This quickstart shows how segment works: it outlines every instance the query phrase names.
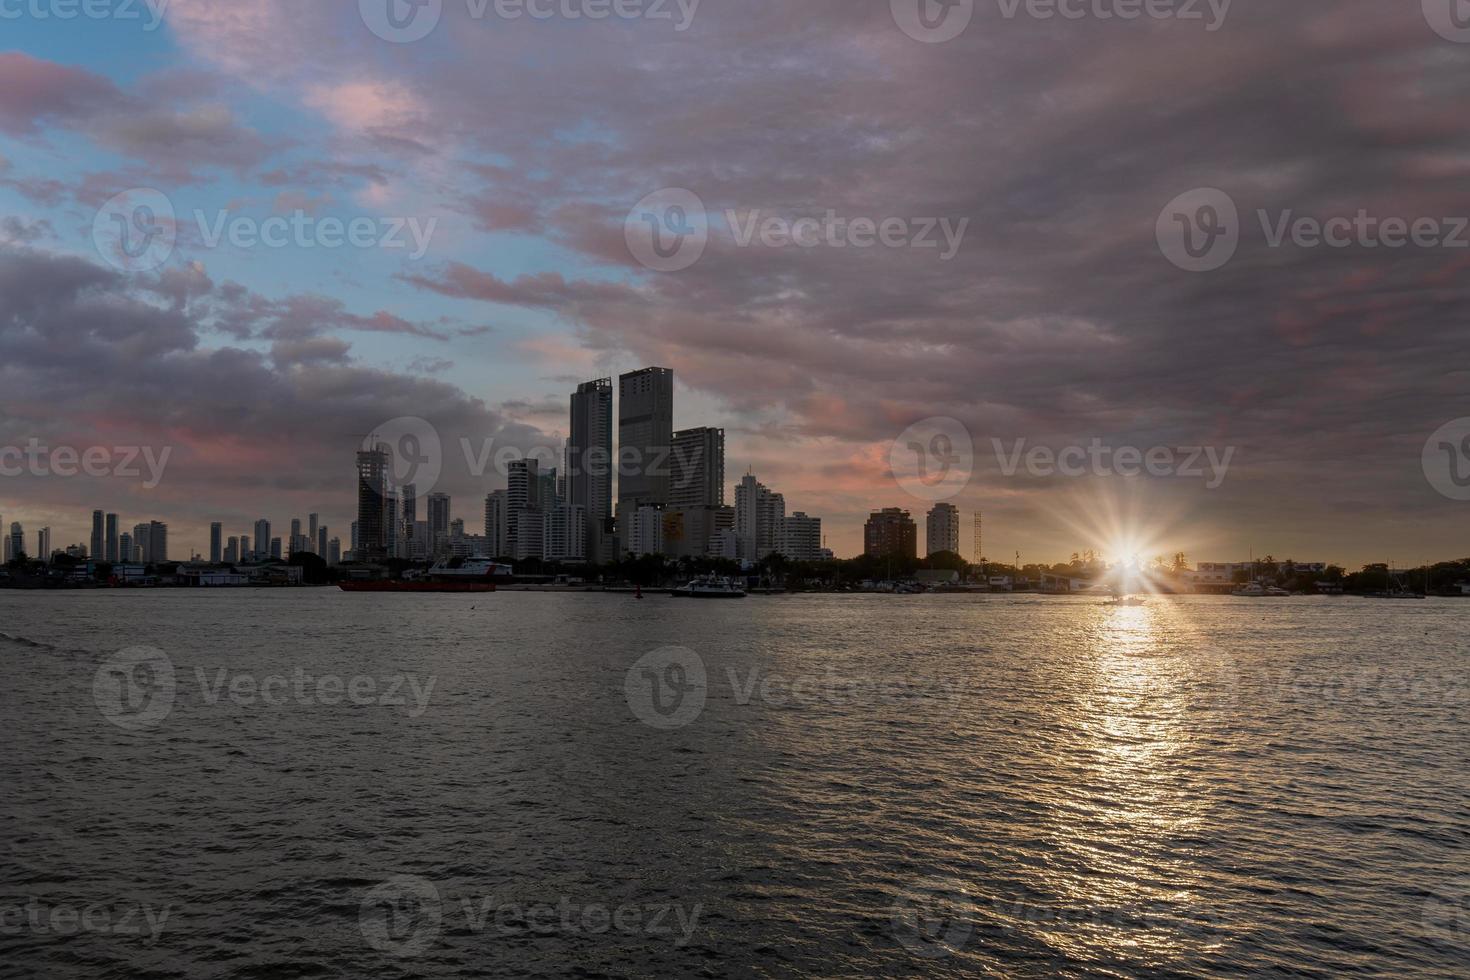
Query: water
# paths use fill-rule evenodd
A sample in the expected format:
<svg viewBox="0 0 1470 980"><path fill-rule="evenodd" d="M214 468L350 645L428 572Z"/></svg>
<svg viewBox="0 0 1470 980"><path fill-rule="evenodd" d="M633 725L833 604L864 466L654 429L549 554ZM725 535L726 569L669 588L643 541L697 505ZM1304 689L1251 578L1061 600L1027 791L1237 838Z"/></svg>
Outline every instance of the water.
<svg viewBox="0 0 1470 980"><path fill-rule="evenodd" d="M289 591L0 593L4 803L0 810L0 975L22 977L793 976L927 975L1212 977L1239 974L1465 976L1470 964L1470 692L1466 671L1470 602L1190 598L1112 610L1091 599L797 596L724 603L592 595L379 596ZM167 656L133 668L117 652L141 644Z"/></svg>

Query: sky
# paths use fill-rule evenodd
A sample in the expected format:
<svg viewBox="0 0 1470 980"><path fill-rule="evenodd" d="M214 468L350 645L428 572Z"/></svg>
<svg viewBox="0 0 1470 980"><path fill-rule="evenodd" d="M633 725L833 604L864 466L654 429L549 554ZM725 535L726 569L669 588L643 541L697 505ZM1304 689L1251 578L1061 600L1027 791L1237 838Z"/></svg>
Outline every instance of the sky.
<svg viewBox="0 0 1470 980"><path fill-rule="evenodd" d="M578 382L656 364L677 373L676 426L723 425L730 483L748 471L823 524L838 556L857 554L869 510L902 506L919 517L941 496L968 515L983 511L987 558L1059 561L1086 549L1226 561L1261 555L1354 565L1470 556L1470 330L1465 323L1470 214L1470 132L1463 107L1470 39L1449 0L1160 0L1148 5L1121 0L787 0L321 0L5 0L0 23L0 520L53 529L54 546L87 541L93 508L171 525L171 557L206 550L211 520L237 535L316 512L345 542L354 507L353 454L368 433L412 431L438 443L438 485L474 532L486 493L504 484L493 450L555 454L567 432L567 397ZM26 446L49 449L42 466L16 463ZM66 450L94 453L91 468L68 467Z"/></svg>

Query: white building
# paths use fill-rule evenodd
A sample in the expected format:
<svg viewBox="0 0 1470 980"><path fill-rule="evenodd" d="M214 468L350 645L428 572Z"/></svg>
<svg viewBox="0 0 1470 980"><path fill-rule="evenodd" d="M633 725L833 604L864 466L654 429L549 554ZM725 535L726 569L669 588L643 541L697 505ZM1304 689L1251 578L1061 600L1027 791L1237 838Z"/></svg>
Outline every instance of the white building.
<svg viewBox="0 0 1470 980"><path fill-rule="evenodd" d="M630 528L627 534L625 548L634 555L661 554L664 548L664 512L662 508L651 505L642 505L634 511Z"/></svg>
<svg viewBox="0 0 1470 980"><path fill-rule="evenodd" d="M781 547L785 510L784 497L761 484L748 473L736 488L736 530L740 538L741 558L758 561Z"/></svg>
<svg viewBox="0 0 1470 980"><path fill-rule="evenodd" d="M564 503L549 509L545 515L543 530L543 558L549 561L572 562L582 562L586 560L587 533L585 508L581 505Z"/></svg>
<svg viewBox="0 0 1470 980"><path fill-rule="evenodd" d="M938 503L928 512L926 524L927 555L932 556L941 552L960 553L960 513L954 505L947 503Z"/></svg>
<svg viewBox="0 0 1470 980"><path fill-rule="evenodd" d="M822 548L822 523L820 518L810 517L801 511L784 518L784 541L781 550L788 558L797 561L819 561Z"/></svg>

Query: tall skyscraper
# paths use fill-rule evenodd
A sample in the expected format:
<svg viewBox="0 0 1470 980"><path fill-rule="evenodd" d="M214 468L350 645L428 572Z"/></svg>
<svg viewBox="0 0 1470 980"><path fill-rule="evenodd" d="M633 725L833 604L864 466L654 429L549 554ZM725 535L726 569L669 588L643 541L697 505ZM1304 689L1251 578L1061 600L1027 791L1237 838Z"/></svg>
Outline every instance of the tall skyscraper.
<svg viewBox="0 0 1470 980"><path fill-rule="evenodd" d="M431 493L426 499L428 531L433 556L437 558L447 556L450 552L451 497L443 493Z"/></svg>
<svg viewBox="0 0 1470 980"><path fill-rule="evenodd" d="M317 528L315 536L316 554L325 560L328 558L328 543L329 537L327 525L322 525Z"/></svg>
<svg viewBox="0 0 1470 980"><path fill-rule="evenodd" d="M983 523L981 511L974 514L973 530L974 534L974 553L972 561L976 564L981 564L984 558L983 545Z"/></svg>
<svg viewBox="0 0 1470 980"><path fill-rule="evenodd" d="M670 462L672 474L668 503L674 506L722 506L725 502L725 431L717 428L697 428L673 433Z"/></svg>
<svg viewBox="0 0 1470 980"><path fill-rule="evenodd" d="M104 511L95 509L92 515L92 526L90 550L90 557L97 560L102 560L105 555Z"/></svg>
<svg viewBox="0 0 1470 980"><path fill-rule="evenodd" d="M132 535L133 555L131 560L146 563L150 560L148 554L150 528L148 524L141 523L134 526Z"/></svg>
<svg viewBox="0 0 1470 980"><path fill-rule="evenodd" d="M410 483L403 486L400 501L403 536L406 545L403 557L414 558L420 549L415 546L414 539L415 526L418 522L417 489L415 484Z"/></svg>
<svg viewBox="0 0 1470 980"><path fill-rule="evenodd" d="M671 476L670 460L673 432L674 376L672 369L651 367L619 376L619 483L618 496L620 517L627 505L668 505Z"/></svg>
<svg viewBox="0 0 1470 980"><path fill-rule="evenodd" d="M319 516L316 512L308 515L308 539L306 547L308 551L312 551L321 557L325 558L324 549L319 546Z"/></svg>
<svg viewBox="0 0 1470 980"><path fill-rule="evenodd" d="M127 533L121 533L119 541L119 561L125 563L133 563L136 559L136 549L132 535Z"/></svg>
<svg viewBox="0 0 1470 980"><path fill-rule="evenodd" d="M543 529L543 558L549 561L580 562L586 559L585 547L587 536L585 526L585 512L580 504L559 503L546 511Z"/></svg>
<svg viewBox="0 0 1470 980"><path fill-rule="evenodd" d="M302 527L303 527L301 519L297 518L293 518L291 522L291 527L289 541L289 552L293 555L305 549L303 542Z"/></svg>
<svg viewBox="0 0 1470 980"><path fill-rule="evenodd" d="M240 560L237 551L237 542L234 538L230 538L223 546L222 555L222 562L228 564L235 564Z"/></svg>
<svg viewBox="0 0 1470 980"><path fill-rule="evenodd" d="M588 539L586 553L593 561L606 561L616 556L601 554L602 533L608 520L612 517L612 491L615 460L613 453L613 385L610 377L581 384L571 396L570 435L566 449L567 502L583 508Z"/></svg>
<svg viewBox="0 0 1470 980"><path fill-rule="evenodd" d="M225 560L223 553L223 523L215 522L210 525L210 563L218 564Z"/></svg>
<svg viewBox="0 0 1470 980"><path fill-rule="evenodd" d="M51 541L51 528L46 527L39 530L37 537L37 541L38 545L35 557L42 562L49 564L52 552Z"/></svg>
<svg viewBox="0 0 1470 980"><path fill-rule="evenodd" d="M512 549L506 553L514 556L521 540L519 528L522 513L539 509L540 504L539 497L541 487L539 461L533 458L524 458L511 461L507 473L507 541Z"/></svg>
<svg viewBox="0 0 1470 980"><path fill-rule="evenodd" d="M272 527L269 520L262 518L255 523L254 530L254 542L253 551L257 559L264 559L270 555L270 545L272 537Z"/></svg>
<svg viewBox="0 0 1470 980"><path fill-rule="evenodd" d="M114 563L119 560L119 518L117 514L107 514L105 528L105 557L106 561Z"/></svg>
<svg viewBox="0 0 1470 980"><path fill-rule="evenodd" d="M372 562L385 560L388 554L386 502L390 458L386 446L379 445L372 449L360 451L357 455L358 498L356 530L353 552L354 560Z"/></svg>
<svg viewBox="0 0 1470 980"><path fill-rule="evenodd" d="M281 537L274 537L270 539L270 558L277 560L283 559L282 542Z"/></svg>
<svg viewBox="0 0 1470 980"><path fill-rule="evenodd" d="M497 490L488 495L485 502L485 525L484 532L488 557L499 558L512 556L514 550L509 535L509 495L507 490Z"/></svg>
<svg viewBox="0 0 1470 980"><path fill-rule="evenodd" d="M931 556L943 552L960 553L960 512L953 504L940 502L936 504L928 513L926 520L926 555Z"/></svg>

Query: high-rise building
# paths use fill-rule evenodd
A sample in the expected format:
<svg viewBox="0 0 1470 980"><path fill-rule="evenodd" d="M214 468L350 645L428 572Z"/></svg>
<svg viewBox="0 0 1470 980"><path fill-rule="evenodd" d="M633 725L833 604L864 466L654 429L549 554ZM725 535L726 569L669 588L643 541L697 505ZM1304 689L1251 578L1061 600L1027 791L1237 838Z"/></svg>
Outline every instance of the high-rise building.
<svg viewBox="0 0 1470 980"><path fill-rule="evenodd" d="M645 504L633 511L630 526L625 533L625 549L636 556L652 554L662 554L664 550L664 510L657 505Z"/></svg>
<svg viewBox="0 0 1470 980"><path fill-rule="evenodd" d="M874 557L917 558L917 527L908 511L897 508L887 508L872 513L865 526L865 554Z"/></svg>
<svg viewBox="0 0 1470 980"><path fill-rule="evenodd" d="M974 552L972 561L976 564L980 564L984 561L983 538L983 521L981 511L974 514L973 530L974 534Z"/></svg>
<svg viewBox="0 0 1470 980"><path fill-rule="evenodd" d="M289 554L294 555L301 551L305 550L302 532L302 521L298 518L293 518L291 522L291 527L289 541Z"/></svg>
<svg viewBox="0 0 1470 980"><path fill-rule="evenodd" d="M210 525L210 563L218 564L225 560L223 552L223 523L215 522Z"/></svg>
<svg viewBox="0 0 1470 980"><path fill-rule="evenodd" d="M785 511L784 495L773 492L748 473L736 488L736 530L741 542L741 558L757 561L781 548Z"/></svg>
<svg viewBox="0 0 1470 980"><path fill-rule="evenodd" d="M403 547L401 548L402 556L411 559L416 558L419 550L414 543L414 533L418 518L418 497L416 484L410 483L402 487L400 497L400 517L402 529Z"/></svg>
<svg viewBox="0 0 1470 980"><path fill-rule="evenodd" d="M357 458L358 498L356 531L353 544L353 556L356 561L375 562L386 560L388 554L388 532L386 506L390 457L386 446L377 445L373 449L358 451Z"/></svg>
<svg viewBox="0 0 1470 980"><path fill-rule="evenodd" d="M240 561L237 551L237 542L233 537L223 544L222 553L222 562L226 564L236 564Z"/></svg>
<svg viewBox="0 0 1470 980"><path fill-rule="evenodd" d="M243 535L236 538L238 555L241 562L246 562L253 559L252 550L249 537Z"/></svg>
<svg viewBox="0 0 1470 980"><path fill-rule="evenodd" d="M650 367L622 375L619 380L618 483L618 512L620 520L644 504L668 505L671 479L670 461L673 432L674 375L672 369Z"/></svg>
<svg viewBox="0 0 1470 980"><path fill-rule="evenodd" d="M150 535L150 525L141 523L134 526L132 537L133 549L133 556L131 560L145 563L149 562L148 550Z"/></svg>
<svg viewBox="0 0 1470 980"><path fill-rule="evenodd" d="M725 433L723 429L705 427L680 431L673 434L670 459L671 477L668 502L673 506L721 506L725 504Z"/></svg>
<svg viewBox="0 0 1470 980"><path fill-rule="evenodd" d="M507 490L498 490L487 495L485 502L484 535L486 539L487 557L499 558L511 556L513 552L509 536L509 496Z"/></svg>
<svg viewBox="0 0 1470 980"><path fill-rule="evenodd" d="M544 520L542 557L547 561L574 562L585 562L587 536L585 524L585 510L580 504L560 503L546 511Z"/></svg>
<svg viewBox="0 0 1470 980"><path fill-rule="evenodd" d="M926 520L926 555L931 556L943 552L960 553L960 512L953 504L940 502L936 504L928 513Z"/></svg>
<svg viewBox="0 0 1470 980"><path fill-rule="evenodd" d="M262 518L255 523L253 552L257 560L263 559L270 555L272 525L269 520Z"/></svg>
<svg viewBox="0 0 1470 980"><path fill-rule="evenodd" d="M105 526L105 560L111 563L119 561L119 518L117 514L107 514Z"/></svg>
<svg viewBox="0 0 1470 980"><path fill-rule="evenodd" d="M329 540L328 527L325 525L321 525L316 528L314 536L316 554L324 560L328 559L328 538ZM314 522L317 515L313 515Z"/></svg>
<svg viewBox="0 0 1470 980"><path fill-rule="evenodd" d="M820 518L811 517L802 512L795 512L785 518L783 526L783 538L782 553L791 560L808 562L821 560L822 544L822 523Z"/></svg>
<svg viewBox="0 0 1470 980"><path fill-rule="evenodd" d="M151 563L164 563L169 561L168 552L168 528L166 524L154 520L148 526L148 556L146 560Z"/></svg>
<svg viewBox="0 0 1470 980"><path fill-rule="evenodd" d="M613 454L613 387L611 377L581 384L571 396L570 435L566 449L567 502L583 508L587 533L586 555L594 561L610 560L614 555L600 555L601 528L612 515L612 491L615 460Z"/></svg>
<svg viewBox="0 0 1470 980"><path fill-rule="evenodd" d="M274 537L270 539L270 558L277 560L283 559L282 540L280 537Z"/></svg>
<svg viewBox="0 0 1470 980"><path fill-rule="evenodd" d="M105 516L103 510L94 510L92 517L92 527L90 549L90 555L93 559L102 560L105 554L105 527L104 522Z"/></svg>
<svg viewBox="0 0 1470 980"><path fill-rule="evenodd" d="M430 493L426 499L428 531L432 557L441 558L451 554L450 522L451 498L446 493Z"/></svg>
<svg viewBox="0 0 1470 980"><path fill-rule="evenodd" d="M545 513L539 509L526 508L521 510L517 516L515 548L513 556L517 561L543 557L544 541Z"/></svg>
<svg viewBox="0 0 1470 980"><path fill-rule="evenodd" d="M10 526L10 533L6 540L6 545L8 553L6 559L8 561L18 558L25 553L23 526L18 522L12 522Z"/></svg>
<svg viewBox="0 0 1470 980"><path fill-rule="evenodd" d="M308 537L306 550L312 551L325 559L324 550L319 547L319 533L320 529L319 518L319 514L315 513L311 513L308 517Z"/></svg>
<svg viewBox="0 0 1470 980"><path fill-rule="evenodd" d="M526 510L539 510L540 479L539 460L532 458L522 458L510 462L507 472L508 487L507 492L507 540L513 546L512 555L520 542L519 526L520 515Z"/></svg>
<svg viewBox="0 0 1470 980"><path fill-rule="evenodd" d="M326 559L330 565L337 565L341 564L341 541L337 538L333 538L328 542Z"/></svg>
<svg viewBox="0 0 1470 980"><path fill-rule="evenodd" d="M52 552L51 541L51 528L46 527L39 530L37 536L37 549L35 557L42 562L49 564Z"/></svg>
<svg viewBox="0 0 1470 980"><path fill-rule="evenodd" d="M126 563L131 563L137 560L136 555L136 550L132 534L122 533L119 540L119 561Z"/></svg>
<svg viewBox="0 0 1470 980"><path fill-rule="evenodd" d="M388 558L396 558L403 557L403 542L404 534L400 511L400 499L398 493L390 487L384 499L387 554Z"/></svg>

